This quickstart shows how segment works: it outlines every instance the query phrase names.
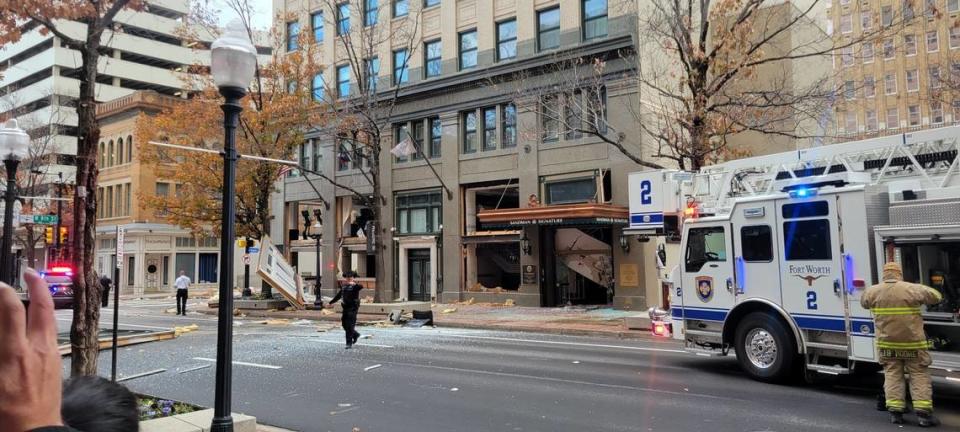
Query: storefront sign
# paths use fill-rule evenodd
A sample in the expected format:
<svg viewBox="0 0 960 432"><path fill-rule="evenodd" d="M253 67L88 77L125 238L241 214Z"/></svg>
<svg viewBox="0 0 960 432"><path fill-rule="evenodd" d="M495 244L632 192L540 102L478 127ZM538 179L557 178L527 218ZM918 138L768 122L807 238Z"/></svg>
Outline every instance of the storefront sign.
<svg viewBox="0 0 960 432"><path fill-rule="evenodd" d="M285 259L282 253L273 245L268 237L264 236L261 241L261 251L257 265L257 273L266 282L279 292L296 308L304 309L303 292L303 282L301 277Z"/></svg>
<svg viewBox="0 0 960 432"><path fill-rule="evenodd" d="M485 227L519 227L540 225L626 225L629 223L628 219L622 218L598 217L592 218L558 218L536 219L519 219L502 222L492 222L481 224Z"/></svg>
<svg viewBox="0 0 960 432"><path fill-rule="evenodd" d="M535 285L538 283L537 266L535 265L524 265L522 271L522 283L529 285Z"/></svg>
<svg viewBox="0 0 960 432"><path fill-rule="evenodd" d="M620 285L624 287L639 287L639 268L637 264L631 263L626 263L624 264L620 264L619 275Z"/></svg>

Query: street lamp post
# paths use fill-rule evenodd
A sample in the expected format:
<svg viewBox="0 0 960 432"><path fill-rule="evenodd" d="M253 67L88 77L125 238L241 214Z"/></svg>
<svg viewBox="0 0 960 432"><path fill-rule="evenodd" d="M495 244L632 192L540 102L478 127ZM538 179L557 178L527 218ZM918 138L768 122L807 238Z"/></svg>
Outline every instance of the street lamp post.
<svg viewBox="0 0 960 432"><path fill-rule="evenodd" d="M315 241L316 249L316 256L315 297L314 305L318 308L322 308L323 302L321 294L322 276L321 249L322 229L321 214L319 209L315 211L316 221L312 228L314 232L308 236Z"/></svg>
<svg viewBox="0 0 960 432"><path fill-rule="evenodd" d="M0 129L0 156L2 156L7 175L4 199L4 214L2 238L0 245L0 281L12 286L14 277L12 258L14 206L16 195L16 172L21 159L27 156L30 142L29 137L24 130L19 128L16 119L9 119Z"/></svg>
<svg viewBox="0 0 960 432"><path fill-rule="evenodd" d="M211 426L212 432L233 432L233 420L231 416L232 380L232 339L233 283L234 271L233 242L235 235L235 181L237 153L235 139L236 130L243 107L239 102L246 95L246 88L254 78L256 67L256 52L243 25L235 20L229 24L225 33L211 45L211 70L214 80L225 99L222 109L224 113L224 160L222 198L222 218L219 286L218 329L214 415Z"/></svg>

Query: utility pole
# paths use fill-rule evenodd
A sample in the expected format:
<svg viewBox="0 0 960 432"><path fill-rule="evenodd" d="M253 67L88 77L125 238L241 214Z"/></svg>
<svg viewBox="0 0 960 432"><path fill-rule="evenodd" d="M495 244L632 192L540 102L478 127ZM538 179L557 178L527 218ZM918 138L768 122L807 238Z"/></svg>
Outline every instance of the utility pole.
<svg viewBox="0 0 960 432"><path fill-rule="evenodd" d="M57 195L57 217L56 230L54 236L54 255L57 261L62 260L60 235L62 223L62 200L58 198L62 198L63 182L63 172L58 172Z"/></svg>

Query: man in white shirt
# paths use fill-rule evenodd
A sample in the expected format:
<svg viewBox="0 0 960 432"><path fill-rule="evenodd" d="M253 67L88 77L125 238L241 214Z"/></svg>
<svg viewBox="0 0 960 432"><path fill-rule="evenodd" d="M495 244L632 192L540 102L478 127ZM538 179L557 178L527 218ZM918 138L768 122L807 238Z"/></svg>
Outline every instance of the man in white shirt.
<svg viewBox="0 0 960 432"><path fill-rule="evenodd" d="M185 275L185 271L179 271L179 276L175 281L175 286L177 290L176 298L177 302L177 314L186 316L186 306L188 294L188 289L191 282L189 277Z"/></svg>

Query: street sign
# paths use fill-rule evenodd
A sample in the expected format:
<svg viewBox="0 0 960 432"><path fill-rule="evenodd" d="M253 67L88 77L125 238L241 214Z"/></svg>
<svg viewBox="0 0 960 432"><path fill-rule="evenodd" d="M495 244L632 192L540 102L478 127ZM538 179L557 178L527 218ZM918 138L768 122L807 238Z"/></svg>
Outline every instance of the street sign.
<svg viewBox="0 0 960 432"><path fill-rule="evenodd" d="M34 223L34 219L33 215L19 215L18 218L17 222L21 224L30 224Z"/></svg>
<svg viewBox="0 0 960 432"><path fill-rule="evenodd" d="M247 254L243 255L243 264L246 265L250 265L252 261L251 256Z"/></svg>
<svg viewBox="0 0 960 432"><path fill-rule="evenodd" d="M25 214L22 214L18 216L17 221L22 224L54 225L56 225L58 221L58 217L55 215Z"/></svg>
<svg viewBox="0 0 960 432"><path fill-rule="evenodd" d="M251 254L255 254L260 252L260 248L258 247L250 247L247 251Z"/></svg>
<svg viewBox="0 0 960 432"><path fill-rule="evenodd" d="M116 266L117 269L121 269L122 267L124 247L124 229L118 225L116 228Z"/></svg>

